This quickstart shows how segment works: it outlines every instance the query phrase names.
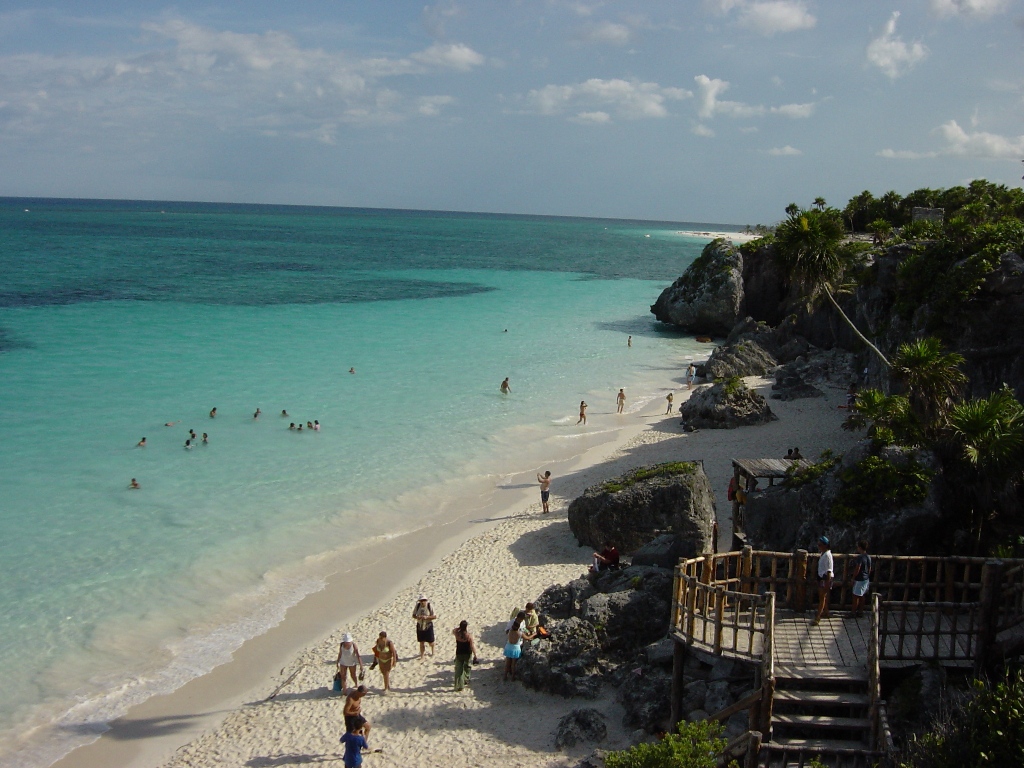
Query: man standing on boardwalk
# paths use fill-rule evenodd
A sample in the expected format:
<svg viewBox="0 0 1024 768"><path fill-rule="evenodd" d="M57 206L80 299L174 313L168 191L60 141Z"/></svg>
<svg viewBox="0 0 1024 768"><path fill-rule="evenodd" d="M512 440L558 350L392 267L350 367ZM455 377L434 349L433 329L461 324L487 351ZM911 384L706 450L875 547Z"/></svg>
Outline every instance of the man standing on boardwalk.
<svg viewBox="0 0 1024 768"><path fill-rule="evenodd" d="M543 508L543 513L549 513L549 501L551 477L551 471L544 471L546 472L542 475L538 473L537 478L540 485L540 492Z"/></svg>
<svg viewBox="0 0 1024 768"><path fill-rule="evenodd" d="M826 536L821 536L818 543L819 555L817 572L818 576L818 598L819 604L816 618L813 624L818 625L822 617L829 618L829 599L834 577L834 562L829 540Z"/></svg>

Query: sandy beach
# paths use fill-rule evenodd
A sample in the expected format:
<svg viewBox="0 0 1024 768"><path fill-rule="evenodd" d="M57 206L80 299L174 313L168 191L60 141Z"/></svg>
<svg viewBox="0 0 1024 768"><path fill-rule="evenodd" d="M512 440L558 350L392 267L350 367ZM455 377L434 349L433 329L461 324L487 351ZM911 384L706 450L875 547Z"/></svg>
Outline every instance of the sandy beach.
<svg viewBox="0 0 1024 768"><path fill-rule="evenodd" d="M713 231L680 230L675 233L682 236L712 240L722 238L729 240L735 243L745 243L762 237L762 235L751 233L735 232Z"/></svg>
<svg viewBox="0 0 1024 768"><path fill-rule="evenodd" d="M568 530L566 506L587 487L636 466L674 460L701 460L719 499L718 519L723 540L732 528L728 505L722 504L734 457L782 456L789 447L799 446L804 456L813 457L826 448L845 450L857 437L841 430L843 389L829 387L825 398L769 402L780 420L759 427L682 433L678 418L663 416L664 402L655 400L634 415L616 445L600 447L563 466L553 466L551 515L542 515L535 478L530 472L508 479L490 507L467 509L456 520L393 540L357 559L329 580L326 588L293 607L279 626L242 646L231 661L169 695L156 697L130 711L96 742L75 751L56 764L62 768L122 767L281 766L341 761L342 697L329 691L341 634L352 632L368 670L372 643L382 629L395 641L401 661L392 674L392 692L383 696L380 673L367 671L368 694L362 708L373 726L371 745L384 751L367 757L366 765L569 766L595 747L586 744L564 754L553 747L557 720L581 703L532 691L501 680L502 629L510 611L539 595L547 586L576 578L586 570L591 550L578 546ZM457 693L452 690L454 647L451 629L466 618L481 655L468 690ZM412 611L417 594L427 593L438 616L436 655L418 659ZM611 687L594 705L606 714L610 730L602 748L623 748L631 743ZM767 397L769 380L747 379ZM690 393L676 390L676 405Z"/></svg>

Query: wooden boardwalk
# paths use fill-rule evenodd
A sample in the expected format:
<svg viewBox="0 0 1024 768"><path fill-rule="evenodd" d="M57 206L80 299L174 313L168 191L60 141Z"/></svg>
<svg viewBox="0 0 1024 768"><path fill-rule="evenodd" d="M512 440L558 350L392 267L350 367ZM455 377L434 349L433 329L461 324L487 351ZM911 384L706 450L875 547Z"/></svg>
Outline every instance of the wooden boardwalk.
<svg viewBox="0 0 1024 768"><path fill-rule="evenodd" d="M870 615L865 613L858 619L846 612L833 612L829 618L823 618L817 626L813 622L814 614L782 609L776 612L774 647L776 664L791 667L852 667L865 668L868 661L868 650L870 623Z"/></svg>

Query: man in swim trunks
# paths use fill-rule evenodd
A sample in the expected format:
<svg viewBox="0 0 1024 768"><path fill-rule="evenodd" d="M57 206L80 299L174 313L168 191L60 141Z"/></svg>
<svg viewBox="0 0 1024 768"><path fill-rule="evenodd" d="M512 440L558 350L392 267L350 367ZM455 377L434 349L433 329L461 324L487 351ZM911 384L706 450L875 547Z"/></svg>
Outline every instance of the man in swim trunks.
<svg viewBox="0 0 1024 768"><path fill-rule="evenodd" d="M621 387L616 397L617 407L617 413L622 414L624 409L624 405L626 398L624 391Z"/></svg>
<svg viewBox="0 0 1024 768"><path fill-rule="evenodd" d="M551 476L551 471L546 471L543 475L539 474L537 476L538 481L540 484L540 491L543 508L543 513L549 513L549 503Z"/></svg>
<svg viewBox="0 0 1024 768"><path fill-rule="evenodd" d="M364 736L368 737L371 728L368 722L366 722L361 713L361 700L366 694L367 690L365 685L361 685L353 689L347 696L344 704L343 711L347 731L352 732L356 723L360 720L363 721Z"/></svg>
<svg viewBox="0 0 1024 768"><path fill-rule="evenodd" d="M503 381L500 386L500 392L503 394L509 394L511 391L509 383L509 377L506 377Z"/></svg>

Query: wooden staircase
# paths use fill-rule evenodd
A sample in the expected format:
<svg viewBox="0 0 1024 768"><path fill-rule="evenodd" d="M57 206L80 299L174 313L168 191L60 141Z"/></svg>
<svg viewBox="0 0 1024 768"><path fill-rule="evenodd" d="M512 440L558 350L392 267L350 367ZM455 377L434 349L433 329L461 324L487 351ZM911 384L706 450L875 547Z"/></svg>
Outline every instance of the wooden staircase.
<svg viewBox="0 0 1024 768"><path fill-rule="evenodd" d="M824 667L775 665L776 687L771 721L772 725L770 739L762 745L760 764L766 768L797 768L807 765L813 756L832 768L869 768L873 762L865 754L870 748L871 733L869 681L868 669L857 667Z"/></svg>

